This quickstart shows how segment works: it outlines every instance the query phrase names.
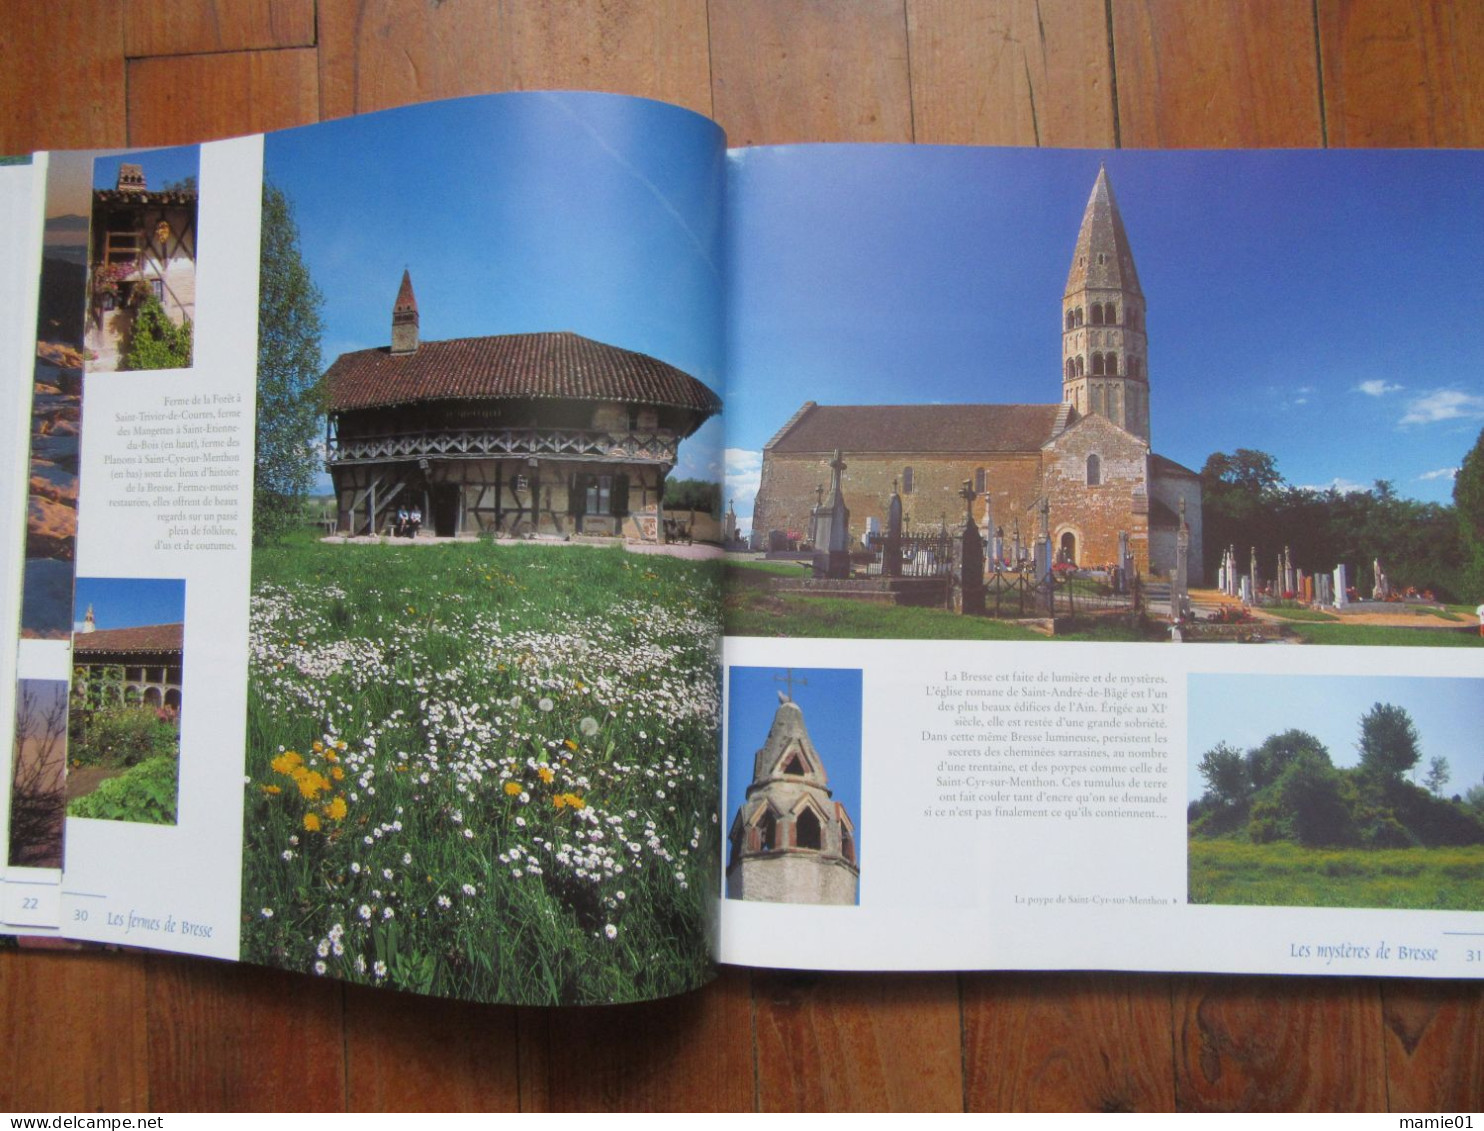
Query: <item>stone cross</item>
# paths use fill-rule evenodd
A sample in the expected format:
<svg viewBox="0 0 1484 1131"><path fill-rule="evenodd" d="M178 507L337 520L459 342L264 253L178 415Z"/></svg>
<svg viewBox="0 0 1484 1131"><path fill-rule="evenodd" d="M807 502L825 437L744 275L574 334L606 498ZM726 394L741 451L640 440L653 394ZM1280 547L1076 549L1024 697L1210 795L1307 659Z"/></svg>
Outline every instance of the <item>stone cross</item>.
<svg viewBox="0 0 1484 1131"><path fill-rule="evenodd" d="M774 681L786 683L788 693L780 692L780 700L792 702L795 683L807 686L808 682L807 677L794 677L791 668L786 670L786 674L782 676L773 676Z"/></svg>

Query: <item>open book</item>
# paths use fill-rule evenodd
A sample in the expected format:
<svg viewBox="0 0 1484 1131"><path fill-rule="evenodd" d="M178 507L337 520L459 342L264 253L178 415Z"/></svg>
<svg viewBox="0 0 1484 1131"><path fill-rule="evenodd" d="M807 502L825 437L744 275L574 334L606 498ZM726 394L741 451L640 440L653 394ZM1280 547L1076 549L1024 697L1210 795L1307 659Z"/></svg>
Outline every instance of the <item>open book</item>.
<svg viewBox="0 0 1484 1131"><path fill-rule="evenodd" d="M43 154L0 168L6 523L0 737L11 751L1 830L5 931L210 955L467 1000L554 1004L639 1000L702 985L715 962L831 969L1103 969L1472 976L1484 970L1484 641L1474 609L1484 581L1484 392L1472 366L1481 158L1475 153L1150 153L811 146L728 151L715 124L674 106L594 94L520 94L431 104L243 139L152 152Z"/></svg>

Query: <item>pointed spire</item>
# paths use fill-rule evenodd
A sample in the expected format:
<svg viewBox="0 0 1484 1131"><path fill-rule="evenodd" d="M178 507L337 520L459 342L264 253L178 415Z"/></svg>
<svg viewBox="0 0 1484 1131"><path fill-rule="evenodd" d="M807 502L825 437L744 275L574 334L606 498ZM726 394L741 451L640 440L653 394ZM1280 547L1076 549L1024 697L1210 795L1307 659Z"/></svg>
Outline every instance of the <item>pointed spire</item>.
<svg viewBox="0 0 1484 1131"><path fill-rule="evenodd" d="M415 352L419 345L419 312L408 269L405 269L394 305L392 317L391 354L403 354Z"/></svg>
<svg viewBox="0 0 1484 1131"><path fill-rule="evenodd" d="M1120 289L1142 297L1142 292L1125 228L1104 167L1101 166L1088 201L1075 247L1065 292L1068 296L1087 288Z"/></svg>

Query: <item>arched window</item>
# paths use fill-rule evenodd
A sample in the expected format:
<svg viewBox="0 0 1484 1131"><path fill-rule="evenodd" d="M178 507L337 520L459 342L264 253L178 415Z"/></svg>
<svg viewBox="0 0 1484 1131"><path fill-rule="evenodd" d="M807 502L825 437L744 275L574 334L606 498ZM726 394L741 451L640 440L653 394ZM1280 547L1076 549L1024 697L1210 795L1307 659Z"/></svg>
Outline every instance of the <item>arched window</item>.
<svg viewBox="0 0 1484 1131"><path fill-rule="evenodd" d="M1073 311L1070 308L1066 313L1066 330L1072 330L1075 326L1075 316Z"/></svg>
<svg viewBox="0 0 1484 1131"><path fill-rule="evenodd" d="M1142 376L1142 361L1137 357L1130 357L1128 360L1128 369L1130 377L1139 378Z"/></svg>
<svg viewBox="0 0 1484 1131"><path fill-rule="evenodd" d="M1083 357L1079 355L1076 359L1076 377L1082 377L1085 375L1085 365Z"/></svg>
<svg viewBox="0 0 1484 1131"><path fill-rule="evenodd" d="M1090 310L1090 323L1095 326L1103 325L1103 307L1101 303L1092 303Z"/></svg>
<svg viewBox="0 0 1484 1131"><path fill-rule="evenodd" d="M1076 565L1076 538L1071 530L1063 533L1059 543L1058 560L1062 563L1070 565Z"/></svg>
<svg viewBox="0 0 1484 1131"><path fill-rule="evenodd" d="M986 470L982 467L976 469L974 476L974 490L981 495L985 492L987 479Z"/></svg>
<svg viewBox="0 0 1484 1131"><path fill-rule="evenodd" d="M1069 357L1066 362L1066 377L1069 379L1075 377L1075 364L1073 359Z"/></svg>
<svg viewBox="0 0 1484 1131"><path fill-rule="evenodd" d="M757 824L759 851L768 852L773 851L778 847L777 840L777 823L773 813L770 809Z"/></svg>
<svg viewBox="0 0 1484 1131"><path fill-rule="evenodd" d="M1100 457L1095 453L1088 456L1086 462L1086 484L1090 486L1101 485L1101 474Z"/></svg>
<svg viewBox="0 0 1484 1131"><path fill-rule="evenodd" d="M1106 371L1107 375L1114 376L1118 375L1118 355L1111 353L1106 356Z"/></svg>
<svg viewBox="0 0 1484 1131"><path fill-rule="evenodd" d="M1075 309L1075 324L1079 327L1083 325L1084 320L1082 308L1079 307Z"/></svg>
<svg viewBox="0 0 1484 1131"><path fill-rule="evenodd" d="M1105 306L1105 318L1108 325L1117 325L1117 305L1111 302Z"/></svg>
<svg viewBox="0 0 1484 1131"><path fill-rule="evenodd" d="M818 850L822 848L822 828L818 817L812 809L806 808L797 815L795 822L795 847Z"/></svg>
<svg viewBox="0 0 1484 1131"><path fill-rule="evenodd" d="M902 482L902 494L909 494L913 493L914 472L912 467L908 466L903 469L901 480Z"/></svg>
<svg viewBox="0 0 1484 1131"><path fill-rule="evenodd" d="M1105 374L1104 356L1100 353L1094 353L1092 356L1092 375L1097 376Z"/></svg>

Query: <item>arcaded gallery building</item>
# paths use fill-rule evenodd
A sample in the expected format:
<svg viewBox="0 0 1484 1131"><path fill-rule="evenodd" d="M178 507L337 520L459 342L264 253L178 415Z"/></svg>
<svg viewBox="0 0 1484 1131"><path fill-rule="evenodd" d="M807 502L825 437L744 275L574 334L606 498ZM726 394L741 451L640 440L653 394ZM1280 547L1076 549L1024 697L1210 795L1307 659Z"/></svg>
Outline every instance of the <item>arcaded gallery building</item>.
<svg viewBox="0 0 1484 1131"><path fill-rule="evenodd" d="M338 533L349 535L387 532L401 508L421 510L423 531L443 538L465 535L657 537L665 479L676 463L679 444L722 407L717 395L691 375L655 358L564 331L513 334L421 342L418 307L409 274L404 274L393 308L390 346L342 354L325 374L328 420L327 461L335 489Z"/></svg>

